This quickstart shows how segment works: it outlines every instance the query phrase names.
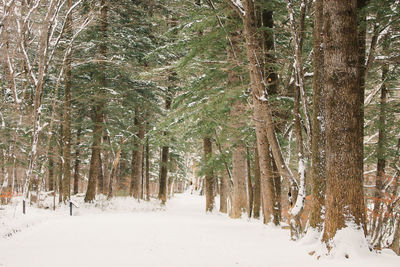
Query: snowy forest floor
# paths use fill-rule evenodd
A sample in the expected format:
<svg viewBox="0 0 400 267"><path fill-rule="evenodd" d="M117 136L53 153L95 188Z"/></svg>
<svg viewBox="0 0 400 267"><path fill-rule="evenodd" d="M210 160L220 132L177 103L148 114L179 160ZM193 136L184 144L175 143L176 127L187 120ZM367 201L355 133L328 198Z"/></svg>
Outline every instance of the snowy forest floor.
<svg viewBox="0 0 400 267"><path fill-rule="evenodd" d="M317 258L308 254L319 244L305 244L301 241L295 242L289 240L289 231L277 227L265 226L260 221L243 219L233 220L222 214L205 214L205 198L188 193L176 195L168 202L166 208L159 208L156 202L135 204L135 208L128 208L129 200L119 200L112 202L114 206L110 208L91 209L84 205L80 208L74 210L74 216L68 216L66 207L55 212L30 208L27 215L16 215L17 211L0 210L0 266L5 267L88 266L92 267L111 266L116 267L141 266L163 267L216 266L283 266L299 267L304 266L340 266L365 267L371 266L400 267L400 257L395 256L390 250L385 250L378 254L371 252L359 254L349 259L327 258ZM9 218L11 213L14 218ZM15 234L6 233L11 231Z"/></svg>

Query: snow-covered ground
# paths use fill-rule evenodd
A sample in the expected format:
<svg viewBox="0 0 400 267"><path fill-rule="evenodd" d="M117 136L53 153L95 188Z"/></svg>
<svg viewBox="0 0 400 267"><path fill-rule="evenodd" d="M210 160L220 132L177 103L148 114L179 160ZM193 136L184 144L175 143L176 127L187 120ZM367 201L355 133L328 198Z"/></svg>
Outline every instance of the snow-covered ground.
<svg viewBox="0 0 400 267"><path fill-rule="evenodd" d="M129 199L115 199L110 205L106 202L93 208L88 205L82 205L71 218L64 207L57 211L28 209L28 214L21 217L18 205L14 214L9 210L0 211L0 266L8 267L85 266L95 267L160 266L167 267L192 266L206 267L215 266L250 266L293 267L308 266L339 267L343 266L362 267L375 266L396 267L400 266L400 258L386 249L381 254L369 253L356 254L349 259L327 258L318 259L308 254L316 244L289 241L289 231L274 227L265 226L258 221L248 221L247 219L233 220L222 214L204 214L205 198L189 194L182 194L169 201L165 209L159 208L156 202L138 203ZM8 237L4 234L12 228L16 233Z"/></svg>

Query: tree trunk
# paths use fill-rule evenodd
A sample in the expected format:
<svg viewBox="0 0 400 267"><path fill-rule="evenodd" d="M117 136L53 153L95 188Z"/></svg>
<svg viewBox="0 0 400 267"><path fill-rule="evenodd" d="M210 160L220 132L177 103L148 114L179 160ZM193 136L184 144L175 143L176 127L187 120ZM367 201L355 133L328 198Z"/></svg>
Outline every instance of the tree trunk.
<svg viewBox="0 0 400 267"><path fill-rule="evenodd" d="M257 27L256 12L253 1L249 0L243 2L245 13L242 17L244 25L244 31L246 40L247 56L249 60L250 76L251 86L254 106L253 117L256 127L257 144L260 158L260 165L261 181L268 179L268 164L271 164L268 158L269 153L268 144L270 145L274 160L281 176L289 181L293 192L297 190L297 183L288 167L284 161L281 149L276 136L272 113L268 100L268 95L267 88L277 83L271 79L267 79L267 85L264 80L264 70L263 66L259 64L260 59L264 57L260 54L262 50L260 45L258 31ZM273 206L273 193L272 188L264 188L263 183L261 183L263 195L268 197L267 201L269 210L268 214L272 214ZM231 1L227 0L230 5L233 5ZM272 216L266 220L271 221Z"/></svg>
<svg viewBox="0 0 400 267"><path fill-rule="evenodd" d="M146 147L145 162L146 166L145 173L145 180L146 196L146 200L149 201L150 199L150 159L149 161L150 154L149 139L147 136L146 143Z"/></svg>
<svg viewBox="0 0 400 267"><path fill-rule="evenodd" d="M254 190L251 179L251 166L249 150L247 147L246 151L247 159L247 180L248 204L247 210L248 214L248 218L251 218L252 216L254 200L254 194L253 190Z"/></svg>
<svg viewBox="0 0 400 267"><path fill-rule="evenodd" d="M132 171L131 175L132 183L132 196L137 199L140 199L141 195L142 187L142 168L143 146L143 141L144 137L145 125L141 114L139 114L139 109L137 109L135 116L135 125L138 129L138 140L136 141L137 147L133 150L132 157Z"/></svg>
<svg viewBox="0 0 400 267"><path fill-rule="evenodd" d="M95 102L93 119L94 125L93 133L92 154L90 163L89 176L88 186L85 198L85 202L91 202L95 199L96 193L96 184L99 179L100 188L102 189L101 155L100 151L101 147L101 140L103 129L104 106L106 102L102 97L103 91L106 86L106 71L104 65L100 62L99 67L100 71L102 74L99 79L99 88L100 99ZM102 37L104 41L100 43L99 52L102 59L105 60L107 57L107 46L105 42L107 37L108 17L108 6L106 0L101 0L100 21L100 29Z"/></svg>
<svg viewBox="0 0 400 267"><path fill-rule="evenodd" d="M122 147L125 141L125 138L123 137L122 136L120 146L115 156L115 158L112 165L111 170L110 178L108 186L107 198L108 200L112 198L113 196L113 186L116 174L118 164L119 164L120 157L121 155Z"/></svg>
<svg viewBox="0 0 400 267"><path fill-rule="evenodd" d="M247 180L247 168L246 149L244 144L240 139L240 133L234 133L233 144L232 162L233 186L233 195L232 210L230 214L231 218L240 218L243 212L246 212L248 204L247 201L247 192L246 188ZM241 31L234 30L229 38L230 45L227 52L227 58L231 65L231 67L228 73L228 86L234 91L243 90L243 88L237 84L241 81L240 75L235 71L235 67L237 64L237 56L241 51L240 47L241 37ZM245 107L241 99L235 101L230 113L231 121L231 125L233 129L241 129L243 126L243 122L242 117L245 112ZM238 16L232 16L234 20L238 19Z"/></svg>
<svg viewBox="0 0 400 267"><path fill-rule="evenodd" d="M382 208L384 200L384 181L385 177L386 157L386 114L387 94L386 81L388 70L388 66L382 66L382 81L380 103L379 120L378 125L379 131L378 135L377 152L377 170L375 183L374 202L374 206L372 214L373 218L372 228L371 235L374 246L380 248L380 244L376 242L378 240L381 233L382 217Z"/></svg>
<svg viewBox="0 0 400 267"><path fill-rule="evenodd" d="M141 181L140 198L143 199L144 199L145 181L145 147L143 143L142 154L141 171Z"/></svg>
<svg viewBox="0 0 400 267"><path fill-rule="evenodd" d="M80 124L77 131L77 137L75 150L75 154L74 173L74 182L73 193L74 195L79 193L79 183L80 173L79 175L80 169L80 154L81 146L80 148L81 143L80 139L81 135L82 127Z"/></svg>
<svg viewBox="0 0 400 267"><path fill-rule="evenodd" d="M254 188L254 198L253 217L259 219L260 218L261 198L261 186L260 175L259 158L257 146L254 150Z"/></svg>
<svg viewBox="0 0 400 267"><path fill-rule="evenodd" d="M300 104L300 87L296 85L295 95L294 108L294 130L296 137L296 144L298 160L298 174L300 185L298 193L297 191L298 196L290 196L297 200L292 208L291 213L290 225L291 229L291 237L295 240L299 238L302 234L301 215L304 209L305 193L306 166L303 145L303 139L301 123ZM290 191L291 195L293 193Z"/></svg>
<svg viewBox="0 0 400 267"><path fill-rule="evenodd" d="M126 187L127 177L127 163L129 162L127 158L128 158L128 154L123 150L121 153L121 157L120 161L118 174L117 179L117 186L118 190L126 191L129 193L130 188L128 187L129 188Z"/></svg>
<svg viewBox="0 0 400 267"><path fill-rule="evenodd" d="M396 254L400 256L400 216L396 216L398 217L394 227L395 231L393 239L393 241L390 247Z"/></svg>
<svg viewBox="0 0 400 267"><path fill-rule="evenodd" d="M102 191L99 190L102 194L107 195L109 190L109 186L108 185L110 177L109 165L110 163L110 152L106 149L104 149L102 155L103 155L102 160L103 179L102 180ZM106 132L107 131L103 131L103 143L108 144L111 146L110 142L110 138ZM112 161L111 164L112 166Z"/></svg>
<svg viewBox="0 0 400 267"><path fill-rule="evenodd" d="M221 144L219 140L217 131L215 131L216 146L217 146L225 167L225 171L222 171L221 177L220 192L220 212L224 213L228 213L228 200L232 202L231 196L232 184L232 176L225 154L227 154L223 151L227 151L227 147L222 148ZM226 147L229 144L225 144ZM196 177L196 182L197 180L197 175Z"/></svg>
<svg viewBox="0 0 400 267"><path fill-rule="evenodd" d="M314 43L314 66L313 89L313 105L312 128L312 149L311 182L311 202L309 220L310 227L315 229L319 232L321 232L323 228L323 221L325 201L325 131L324 122L325 124L324 103L323 97L324 95L324 78L323 74L324 66L324 56L322 35L323 33L323 0L315 0Z"/></svg>
<svg viewBox="0 0 400 267"><path fill-rule="evenodd" d="M161 201L162 204L165 204L167 199L167 184L168 168L169 146L164 146L162 147L161 158L160 171L159 192L158 197ZM170 109L172 102L172 96L169 87L166 93L165 109L168 111ZM164 132L164 136L167 136L168 134L165 130ZM172 78L169 79L172 80Z"/></svg>
<svg viewBox="0 0 400 267"><path fill-rule="evenodd" d="M174 177L171 177L171 175L168 179L168 183L167 190L168 188L167 192L168 190L167 194L168 198L171 198L173 195L173 191L172 193L174 182Z"/></svg>
<svg viewBox="0 0 400 267"><path fill-rule="evenodd" d="M66 55L65 72L65 80L64 78L65 86L64 94L63 129L63 143L64 147L63 152L64 166L63 170L64 174L63 181L63 191L64 201L69 201L71 192L70 186L71 180L71 63L72 59L71 52ZM66 19L66 38L68 39L72 38L72 12L70 12ZM68 9L72 8L72 0L68 0Z"/></svg>
<svg viewBox="0 0 400 267"><path fill-rule="evenodd" d="M161 157L160 176L160 182L158 198L160 199L162 204L165 204L167 199L167 184L168 166L169 146L163 146L162 149Z"/></svg>
<svg viewBox="0 0 400 267"><path fill-rule="evenodd" d="M238 144L234 149L232 158L233 180L233 194L232 211L230 215L233 218L240 218L242 213L245 213L247 209L247 192L246 188L247 172L246 147L245 149L244 144Z"/></svg>
<svg viewBox="0 0 400 267"><path fill-rule="evenodd" d="M273 209L273 222L275 225L279 225L281 221L281 178L280 176L274 160L272 159L271 158L272 170L272 175L271 179L274 196L273 201L274 204Z"/></svg>
<svg viewBox="0 0 400 267"><path fill-rule="evenodd" d="M134 145L136 147L132 150L131 163L131 173L130 187L129 194L130 196L134 196L135 179L134 174L135 176L135 168L137 164L136 165L137 157L137 150L136 145L137 147L136 141Z"/></svg>
<svg viewBox="0 0 400 267"><path fill-rule="evenodd" d="M227 200L228 202L229 179L230 179L228 174L226 171L222 171L221 177L220 188L220 206L219 211L222 213L228 213L228 209Z"/></svg>
<svg viewBox="0 0 400 267"><path fill-rule="evenodd" d="M53 191L53 189L55 194L56 189L54 186L54 181L55 183L54 176L54 167L55 169L54 162L54 156L55 158L54 150L54 146L52 146L51 145L49 155L50 153L48 160L49 160L48 167L48 189L49 191Z"/></svg>
<svg viewBox="0 0 400 267"><path fill-rule="evenodd" d="M329 249L333 245L330 241L335 237L337 231L346 227L353 227L363 235L365 226L363 188L363 137L358 128L363 119L362 110L361 91L359 81L357 29L357 0L346 1L332 0L324 0L324 20L324 84L326 127L326 155L330 155L326 159L326 212L323 238Z"/></svg>
<svg viewBox="0 0 400 267"><path fill-rule="evenodd" d="M101 152L101 149L99 152L99 166L98 181L97 186L98 184L97 194L103 194L103 190L105 185L104 184L104 179L103 164L103 160Z"/></svg>
<svg viewBox="0 0 400 267"><path fill-rule="evenodd" d="M209 165L209 161L212 156L212 142L210 138L206 137L204 139L203 137L204 154L204 158L206 166L205 178L206 198L206 211L208 212L212 212L214 208L214 180L212 168L207 165Z"/></svg>
<svg viewBox="0 0 400 267"><path fill-rule="evenodd" d="M60 135L61 137L59 143L59 148L57 157L58 161L57 163L58 167L57 175L58 187L59 199L59 203L63 202L63 162L62 158L63 152L63 142L62 137L63 129L62 131L62 126L61 124Z"/></svg>

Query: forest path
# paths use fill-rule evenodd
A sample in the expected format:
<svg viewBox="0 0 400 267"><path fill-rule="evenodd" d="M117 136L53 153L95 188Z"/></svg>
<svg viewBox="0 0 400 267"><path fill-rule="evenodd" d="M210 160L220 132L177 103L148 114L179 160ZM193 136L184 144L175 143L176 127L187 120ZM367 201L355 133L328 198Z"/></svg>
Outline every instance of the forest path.
<svg viewBox="0 0 400 267"><path fill-rule="evenodd" d="M74 216L53 219L30 228L9 239L0 240L0 267L65 267L99 267L103 266L112 267L144 266L161 267L200 266L204 267L217 266L269 266L273 267L284 266L386 266L398 266L392 257L379 261L380 256L369 259L357 259L357 261L317 260L307 254L307 248L289 240L288 231L266 226L257 221L233 220L219 214L204 214L205 201L203 197L183 193L168 202L166 211L127 213L109 213Z"/></svg>

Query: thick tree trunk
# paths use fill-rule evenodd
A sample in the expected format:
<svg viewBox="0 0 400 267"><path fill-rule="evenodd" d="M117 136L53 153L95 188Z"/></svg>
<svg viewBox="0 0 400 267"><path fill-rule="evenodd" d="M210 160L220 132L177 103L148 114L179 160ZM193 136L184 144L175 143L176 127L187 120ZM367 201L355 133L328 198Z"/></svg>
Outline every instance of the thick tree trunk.
<svg viewBox="0 0 400 267"><path fill-rule="evenodd" d="M209 166L206 166L205 179L206 209L207 212L212 212L214 208L214 181L213 172L211 168ZM212 156L212 143L211 138L205 137L204 139L203 137L204 158L206 165L208 165L209 161Z"/></svg>
<svg viewBox="0 0 400 267"><path fill-rule="evenodd" d="M325 121L323 93L324 81L323 71L324 69L324 56L322 35L323 33L323 0L315 0L315 7L314 34L314 66L313 89L313 105L312 128L312 149L311 182L311 203L309 219L309 223L310 227L315 229L319 232L321 232L323 228L323 222L325 199L325 129L324 125Z"/></svg>
<svg viewBox="0 0 400 267"><path fill-rule="evenodd" d="M254 197L253 216L255 218L260 218L261 198L261 186L260 175L259 158L257 146L254 150L254 188Z"/></svg>
<svg viewBox="0 0 400 267"><path fill-rule="evenodd" d="M352 227L364 234L365 219L364 214L363 181L363 137L359 130L360 120L363 120L361 93L359 81L358 58L357 25L357 1L324 0L324 61L325 65L324 72L324 83L326 126L326 155L330 155L326 159L326 212L323 239L329 247L333 244L329 241L335 237L337 231L346 227Z"/></svg>

